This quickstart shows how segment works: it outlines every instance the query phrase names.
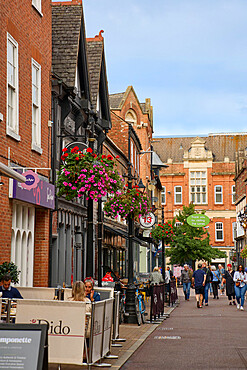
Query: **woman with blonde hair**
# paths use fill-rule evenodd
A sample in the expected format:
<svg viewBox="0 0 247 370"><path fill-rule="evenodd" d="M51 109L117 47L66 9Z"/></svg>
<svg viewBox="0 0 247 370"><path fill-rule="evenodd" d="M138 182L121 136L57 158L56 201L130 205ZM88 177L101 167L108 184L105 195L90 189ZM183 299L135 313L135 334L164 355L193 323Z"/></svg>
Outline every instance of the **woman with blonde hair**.
<svg viewBox="0 0 247 370"><path fill-rule="evenodd" d="M72 290L72 296L70 299L70 300L75 301L81 301L90 303L90 299L86 298L86 294L85 287L84 283L81 281L77 281L73 283Z"/></svg>
<svg viewBox="0 0 247 370"><path fill-rule="evenodd" d="M79 301L86 302L86 312L87 314L91 313L91 303L90 299L86 297L86 292L84 283L81 281L77 281L73 283L72 290L72 297L69 298L70 301ZM89 338L90 334L91 320L92 319L87 316L86 319L86 327L85 332L86 338Z"/></svg>
<svg viewBox="0 0 247 370"><path fill-rule="evenodd" d="M158 266L157 266L155 267L154 267L153 271L150 275L150 284L159 284L164 282L162 275Z"/></svg>

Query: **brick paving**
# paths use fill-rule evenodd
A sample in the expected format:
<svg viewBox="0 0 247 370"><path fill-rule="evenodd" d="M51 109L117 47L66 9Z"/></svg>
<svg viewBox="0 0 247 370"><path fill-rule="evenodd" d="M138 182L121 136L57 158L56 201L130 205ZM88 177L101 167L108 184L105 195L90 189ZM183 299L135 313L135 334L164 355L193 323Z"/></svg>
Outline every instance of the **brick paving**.
<svg viewBox="0 0 247 370"><path fill-rule="evenodd" d="M219 300L214 300L210 297L209 302L209 306L198 309L194 297L188 302L184 301L182 296L180 304L172 314L170 318L157 327L121 368L121 370L148 369L167 369L172 370L185 369L247 369L247 337L246 333L247 311L241 311L237 310L236 306L229 306L226 296L220 296Z"/></svg>

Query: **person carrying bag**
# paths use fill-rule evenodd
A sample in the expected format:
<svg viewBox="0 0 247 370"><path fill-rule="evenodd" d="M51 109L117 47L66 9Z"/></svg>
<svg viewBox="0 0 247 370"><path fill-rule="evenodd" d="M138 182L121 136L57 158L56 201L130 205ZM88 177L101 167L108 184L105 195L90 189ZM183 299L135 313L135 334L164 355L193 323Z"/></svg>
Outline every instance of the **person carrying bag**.
<svg viewBox="0 0 247 370"><path fill-rule="evenodd" d="M239 265L237 270L234 274L233 280L235 283L235 291L237 303L237 309L241 308L240 309L242 312L244 309L244 303L246 288L247 279L247 275L243 270L243 266L241 265Z"/></svg>

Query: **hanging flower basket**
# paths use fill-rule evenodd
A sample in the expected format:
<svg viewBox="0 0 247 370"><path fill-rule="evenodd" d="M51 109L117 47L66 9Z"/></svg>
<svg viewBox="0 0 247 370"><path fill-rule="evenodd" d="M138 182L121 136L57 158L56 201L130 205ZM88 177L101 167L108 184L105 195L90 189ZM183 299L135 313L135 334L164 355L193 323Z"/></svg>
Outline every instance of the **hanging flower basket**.
<svg viewBox="0 0 247 370"><path fill-rule="evenodd" d="M247 246L243 247L243 248L240 252L240 256L243 258L247 258Z"/></svg>
<svg viewBox="0 0 247 370"><path fill-rule="evenodd" d="M231 261L236 262L237 260L236 256L236 252L231 256L230 257Z"/></svg>
<svg viewBox="0 0 247 370"><path fill-rule="evenodd" d="M163 224L159 224L152 229L151 234L152 238L158 242L164 239L165 245L170 244L171 240L172 242L173 240L174 233L172 224L169 221Z"/></svg>
<svg viewBox="0 0 247 370"><path fill-rule="evenodd" d="M63 154L61 157L63 164L58 174L57 186L59 190L57 196L61 196L65 195L66 200L71 200L78 197L79 198L86 194L88 199L90 198L96 201L107 194L117 194L123 187L123 178L119 174L116 168L116 164L111 155L101 155L97 156L90 147L82 152L78 151L79 147L75 147L69 152L66 147L63 150Z"/></svg>
<svg viewBox="0 0 247 370"><path fill-rule="evenodd" d="M104 209L105 215L114 218L120 216L124 219L130 214L132 214L134 218L139 218L143 216L149 212L150 208L150 200L146 193L142 193L139 191L137 186L136 186L129 190L126 186L121 192L121 193L109 198L107 202L104 205Z"/></svg>

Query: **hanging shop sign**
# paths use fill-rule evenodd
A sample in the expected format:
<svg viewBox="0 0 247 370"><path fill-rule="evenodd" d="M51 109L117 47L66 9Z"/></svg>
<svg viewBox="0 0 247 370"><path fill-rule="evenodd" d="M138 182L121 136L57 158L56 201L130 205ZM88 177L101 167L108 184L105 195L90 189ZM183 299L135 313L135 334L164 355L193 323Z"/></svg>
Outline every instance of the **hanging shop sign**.
<svg viewBox="0 0 247 370"><path fill-rule="evenodd" d="M26 183L21 183L14 179L10 179L9 193L9 197L15 199L41 206L46 208L55 209L55 186L45 181L41 180L37 174L30 170L29 170L21 174L26 177Z"/></svg>
<svg viewBox="0 0 247 370"><path fill-rule="evenodd" d="M155 223L155 215L151 212L150 212L144 216L140 217L140 222L141 226L148 228L151 228Z"/></svg>
<svg viewBox="0 0 247 370"><path fill-rule="evenodd" d="M188 217L187 218L187 222L190 226L197 227L204 227L208 225L210 221L209 217L204 214L193 214Z"/></svg>

